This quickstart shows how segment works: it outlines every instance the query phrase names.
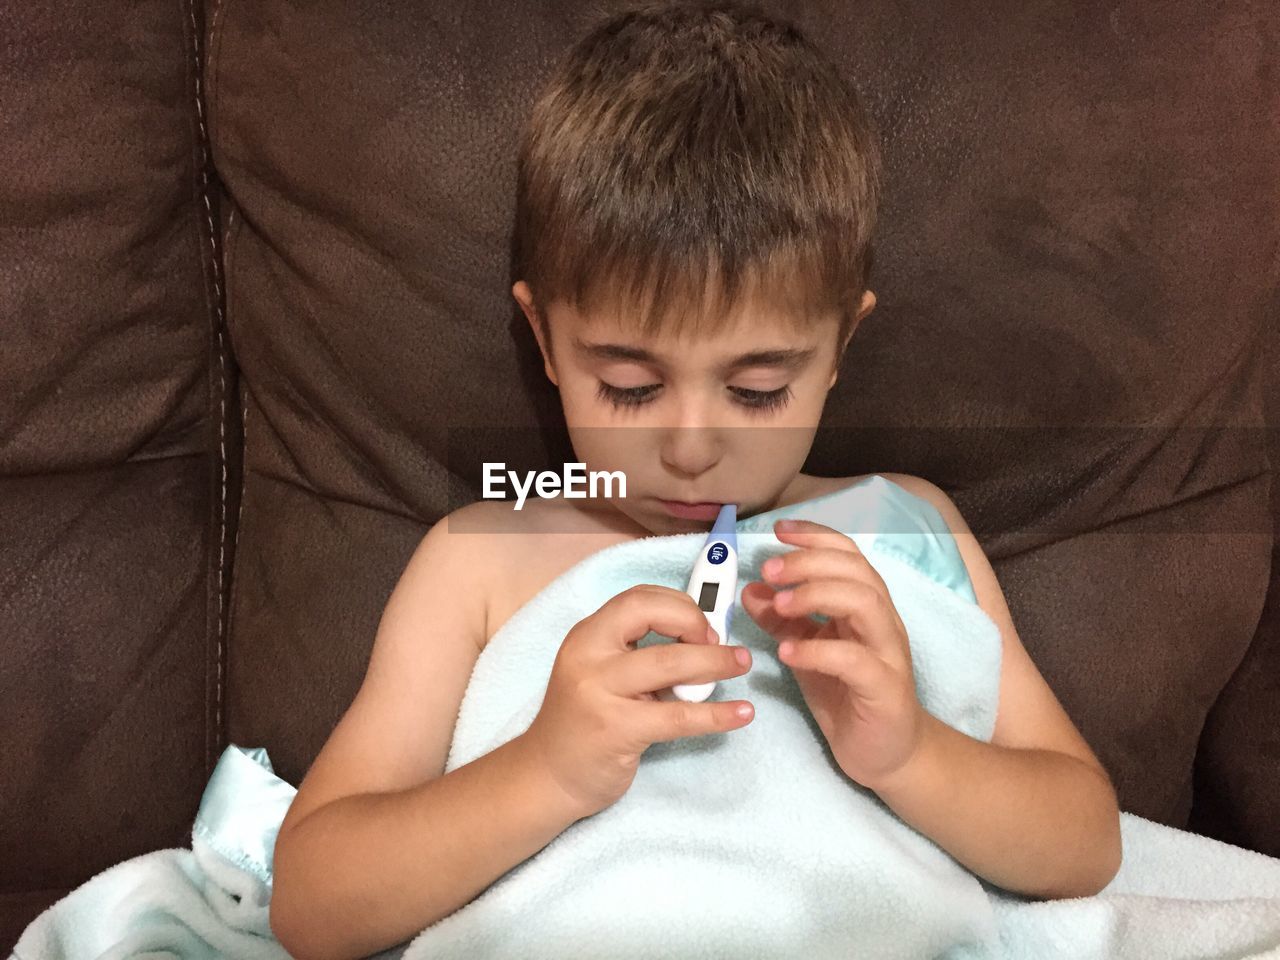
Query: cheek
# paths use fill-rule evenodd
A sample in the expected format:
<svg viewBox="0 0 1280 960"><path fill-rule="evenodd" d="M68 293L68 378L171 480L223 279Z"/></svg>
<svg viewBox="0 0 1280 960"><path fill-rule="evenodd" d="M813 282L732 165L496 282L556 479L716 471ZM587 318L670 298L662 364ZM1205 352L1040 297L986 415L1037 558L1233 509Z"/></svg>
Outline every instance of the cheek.
<svg viewBox="0 0 1280 960"><path fill-rule="evenodd" d="M768 431L768 436L760 439L754 437L747 453L757 464L768 464L773 463L790 466L798 460L803 460L812 446L815 430L809 425L794 425L780 423Z"/></svg>
<svg viewBox="0 0 1280 960"><path fill-rule="evenodd" d="M820 418L829 394L825 380L817 380L807 376L804 382L792 382L793 397L784 409L779 412L779 424L795 425L799 429L815 426Z"/></svg>
<svg viewBox="0 0 1280 960"><path fill-rule="evenodd" d="M637 496L644 487L646 478L652 476L658 452L634 438L630 437L626 428L603 426L597 428L579 425L570 427L569 433L574 459L583 463L587 471L621 472L626 478L628 496Z"/></svg>
<svg viewBox="0 0 1280 960"><path fill-rule="evenodd" d="M571 373L562 377L559 387L559 395L566 422L570 425L592 425L610 422L611 406L607 401L597 396L597 380L593 377Z"/></svg>

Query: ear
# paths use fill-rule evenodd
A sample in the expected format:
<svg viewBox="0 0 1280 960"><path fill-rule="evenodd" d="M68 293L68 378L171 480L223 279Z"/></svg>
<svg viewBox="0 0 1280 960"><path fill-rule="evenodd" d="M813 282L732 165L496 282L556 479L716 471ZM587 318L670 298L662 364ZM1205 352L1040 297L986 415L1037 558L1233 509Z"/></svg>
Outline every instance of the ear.
<svg viewBox="0 0 1280 960"><path fill-rule="evenodd" d="M525 281L521 280L513 284L512 292L530 324L544 360L544 367L546 374L553 384L559 386L554 368L549 341L549 332L546 328L534 302L531 290Z"/></svg>
<svg viewBox="0 0 1280 960"><path fill-rule="evenodd" d="M869 289L864 292L854 326L859 322L874 309L877 299L874 293Z"/></svg>
<svg viewBox="0 0 1280 960"><path fill-rule="evenodd" d="M838 368L848 345L854 333L861 322L874 308L876 304L876 295L868 289L864 293L854 319L850 325L843 342L839 346L837 353L836 367L833 371L829 383L829 390L837 382Z"/></svg>

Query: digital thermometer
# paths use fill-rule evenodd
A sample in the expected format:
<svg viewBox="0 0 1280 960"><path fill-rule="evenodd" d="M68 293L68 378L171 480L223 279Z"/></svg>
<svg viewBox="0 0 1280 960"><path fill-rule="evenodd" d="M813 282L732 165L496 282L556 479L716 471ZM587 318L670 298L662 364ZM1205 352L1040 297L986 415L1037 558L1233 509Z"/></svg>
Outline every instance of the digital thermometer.
<svg viewBox="0 0 1280 960"><path fill-rule="evenodd" d="M724 504L721 509L696 559L686 592L694 599L715 631L721 644L727 642L736 594L738 571L738 560L736 534L736 504ZM678 684L659 692L659 700L680 700L688 702L700 702L706 700L715 688L715 681L698 684Z"/></svg>

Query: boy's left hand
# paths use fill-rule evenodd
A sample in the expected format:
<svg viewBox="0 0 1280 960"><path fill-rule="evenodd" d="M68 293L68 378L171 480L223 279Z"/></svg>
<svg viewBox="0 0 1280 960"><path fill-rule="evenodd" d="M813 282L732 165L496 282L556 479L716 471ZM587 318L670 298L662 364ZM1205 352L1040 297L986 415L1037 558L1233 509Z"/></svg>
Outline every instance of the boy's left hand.
<svg viewBox="0 0 1280 960"><path fill-rule="evenodd" d="M766 581L795 588L781 591L760 580L745 584L741 594L743 608L762 628L780 642L779 659L792 668L799 687L844 773L861 785L874 790L912 758L923 735L925 712L917 698L908 636L883 580L851 538L823 524L805 520L777 521L774 533L782 542L796 544L800 548L769 559L761 569ZM824 624L809 618L814 613L830 618Z"/></svg>

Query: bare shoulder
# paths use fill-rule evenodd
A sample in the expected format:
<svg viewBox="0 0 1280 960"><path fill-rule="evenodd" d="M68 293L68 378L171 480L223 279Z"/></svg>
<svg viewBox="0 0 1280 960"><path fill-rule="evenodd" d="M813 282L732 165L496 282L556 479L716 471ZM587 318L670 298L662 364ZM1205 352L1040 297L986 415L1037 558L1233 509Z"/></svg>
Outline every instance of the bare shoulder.
<svg viewBox="0 0 1280 960"><path fill-rule="evenodd" d="M1002 590L985 552L950 496L935 484L921 477L897 473L883 473L882 476L933 506L948 526L966 567L980 606L1001 626L1003 633L1008 628L1007 640L1010 635L1020 646Z"/></svg>
<svg viewBox="0 0 1280 960"><path fill-rule="evenodd" d="M880 475L898 485L908 492L925 500L935 507L947 522L953 533L973 536L967 524L949 495L935 484L921 477L898 473L881 473Z"/></svg>
<svg viewBox="0 0 1280 960"><path fill-rule="evenodd" d="M559 499L528 499L520 511L513 510L511 501L481 501L467 507L469 514L458 518L456 528L469 530L468 561L486 572L482 582L476 589L486 596L486 614L481 651L513 615L556 577L592 553L611 545L635 537L634 531L618 525L611 512L585 510Z"/></svg>
<svg viewBox="0 0 1280 960"><path fill-rule="evenodd" d="M441 775L462 697L479 651L485 625L488 578L481 563L491 550L482 512L466 506L431 526L415 547L392 590L378 624L363 682L310 768L281 826L279 843L287 850L288 837L310 813L346 795L402 790ZM473 536L459 529L480 528Z"/></svg>
<svg viewBox="0 0 1280 960"><path fill-rule="evenodd" d="M856 476L837 478L810 476L805 476L806 485L797 489L793 500L800 501L841 491L874 475L873 473ZM891 475L885 474L879 474L887 477Z"/></svg>
<svg viewBox="0 0 1280 960"><path fill-rule="evenodd" d="M998 713L992 743L1004 746L1055 750L1076 757L1106 777L1105 770L1076 728L1027 652L1014 624L1003 590L985 552L950 496L935 484L923 478L907 474L883 473L884 477L934 506L949 528L968 572L979 605L999 628L1002 639L1002 664Z"/></svg>
<svg viewBox="0 0 1280 960"><path fill-rule="evenodd" d="M531 538L518 535L531 532L531 522L537 523L534 511L514 513L508 501L477 500L453 511L440 521L438 543L450 566L468 572L466 587L475 607L474 619L476 623L474 638L478 651L485 645L496 586L509 581L513 574L527 566L526 559L521 554Z"/></svg>

